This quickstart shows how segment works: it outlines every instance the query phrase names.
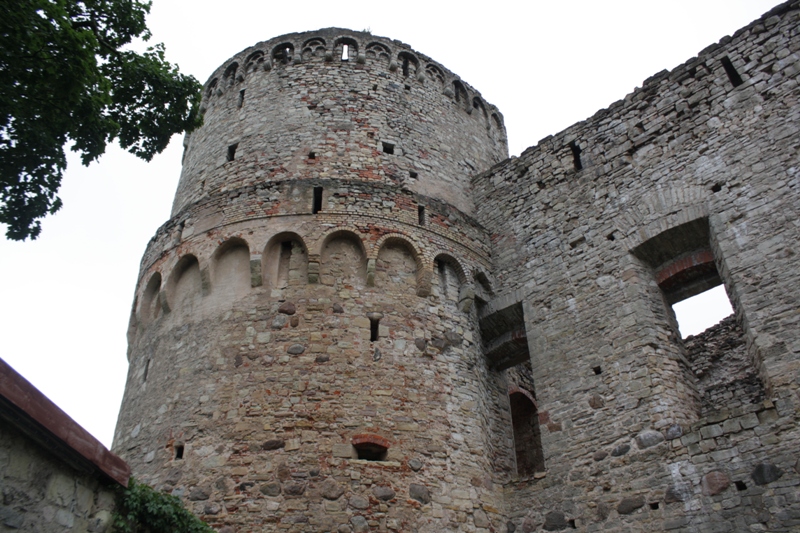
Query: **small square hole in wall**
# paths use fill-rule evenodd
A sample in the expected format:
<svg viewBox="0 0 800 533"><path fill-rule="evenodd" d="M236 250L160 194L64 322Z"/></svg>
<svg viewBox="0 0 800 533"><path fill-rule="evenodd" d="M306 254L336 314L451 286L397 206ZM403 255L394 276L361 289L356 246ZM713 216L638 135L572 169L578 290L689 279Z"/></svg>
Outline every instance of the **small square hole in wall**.
<svg viewBox="0 0 800 533"><path fill-rule="evenodd" d="M575 519L570 519L568 522L570 528L573 529L577 529L576 523Z"/></svg>
<svg viewBox="0 0 800 533"><path fill-rule="evenodd" d="M410 171L409 174L410 178L413 179L417 179L418 177L418 173L414 171Z"/></svg>
<svg viewBox="0 0 800 533"><path fill-rule="evenodd" d="M357 452L358 459L370 461L385 461L387 457L388 451L385 447L372 443L361 443L354 446Z"/></svg>
<svg viewBox="0 0 800 533"><path fill-rule="evenodd" d="M407 84L405 85L404 86L405 90L409 91L411 90L411 86Z"/></svg>
<svg viewBox="0 0 800 533"><path fill-rule="evenodd" d="M601 366L596 366L592 368L592 369L595 375L599 375L602 373L602 369Z"/></svg>
<svg viewBox="0 0 800 533"><path fill-rule="evenodd" d="M737 491L743 491L747 489L747 487L744 481L739 480L734 482Z"/></svg>
<svg viewBox="0 0 800 533"><path fill-rule="evenodd" d="M316 155L314 151L310 151L308 154L308 159L315 159L316 157Z"/></svg>
<svg viewBox="0 0 800 533"><path fill-rule="evenodd" d="M650 502L649 505L650 509L655 510L659 509L659 502Z"/></svg>
<svg viewBox="0 0 800 533"><path fill-rule="evenodd" d="M394 154L394 151L395 145L391 143L386 142L382 142L382 149L384 153L389 154Z"/></svg>

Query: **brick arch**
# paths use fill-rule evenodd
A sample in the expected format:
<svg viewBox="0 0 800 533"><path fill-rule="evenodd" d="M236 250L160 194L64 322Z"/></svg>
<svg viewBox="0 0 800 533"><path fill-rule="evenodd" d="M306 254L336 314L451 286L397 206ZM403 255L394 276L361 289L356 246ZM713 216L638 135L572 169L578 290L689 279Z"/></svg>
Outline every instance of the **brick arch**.
<svg viewBox="0 0 800 533"><path fill-rule="evenodd" d="M339 226L330 229L321 234L319 238L315 241L314 246L309 249L310 257L314 257L319 258L325 245L333 238L341 234L350 234L360 243L360 247L365 258L369 259L371 252L367 242L364 239L360 230L354 226L346 226Z"/></svg>
<svg viewBox="0 0 800 533"><path fill-rule="evenodd" d="M699 218L709 217L709 210L707 200L709 192L701 187L687 187L680 189L668 189L644 196L636 205L624 211L615 224L620 233L626 236L619 242L629 251L634 249L646 241L672 228Z"/></svg>
<svg viewBox="0 0 800 533"><path fill-rule="evenodd" d="M305 261L301 268L306 270L305 277L308 273L310 258L309 249L304 239L300 235L295 232L289 231L282 231L271 236L267 241L262 250L260 264L261 283L269 287L275 288L280 267L283 242L298 242L305 256ZM289 259L291 259L291 249Z"/></svg>
<svg viewBox="0 0 800 533"><path fill-rule="evenodd" d="M165 311L176 310L176 292L182 277L196 266L199 273L198 287L192 288L198 291L200 296L205 295L207 282L205 278L206 272L205 265L201 265L200 261L196 255L192 253L184 253L173 265L166 283L166 302Z"/></svg>
<svg viewBox="0 0 800 533"><path fill-rule="evenodd" d="M513 384L508 386L508 395L510 396L513 394L518 393L522 394L528 398L538 411L538 404L535 398L529 390L522 388L515 384Z"/></svg>
<svg viewBox="0 0 800 533"><path fill-rule="evenodd" d="M163 300L162 292L164 285L163 276L159 270L155 270L150 276L141 293L141 297L137 299L138 303L136 311L138 321L144 323L148 323L158 317L161 312L163 312L162 306Z"/></svg>
<svg viewBox="0 0 800 533"><path fill-rule="evenodd" d="M447 252L437 252L434 257L434 262L443 261L453 266L457 273L460 286L470 282L466 273L467 271L459 260Z"/></svg>
<svg viewBox="0 0 800 533"><path fill-rule="evenodd" d="M414 238L404 234L392 232L382 235L374 245L369 256L368 271L368 277L370 274L370 266L374 277L374 267L380 251L385 245L393 242L397 242L401 243L408 248L416 264L416 292L418 296L429 296L431 288L431 280L433 272L432 265L432 261L425 261L426 254L423 246Z"/></svg>
<svg viewBox="0 0 800 533"><path fill-rule="evenodd" d="M211 282L210 289L212 293L219 293L220 287L224 286L229 287L237 287L237 292L242 292L243 296L244 284L248 289L252 284L250 270L250 259L251 249L249 243L243 238L239 236L232 236L222 240L218 247L212 253L209 261L210 277ZM231 277L226 279L220 270L223 269L222 262L231 258L224 258L229 252L233 252L237 248L242 249L246 252L246 256L244 260L244 264L239 264L232 270L226 274ZM229 263L228 268L232 267ZM229 288L224 291L228 292Z"/></svg>

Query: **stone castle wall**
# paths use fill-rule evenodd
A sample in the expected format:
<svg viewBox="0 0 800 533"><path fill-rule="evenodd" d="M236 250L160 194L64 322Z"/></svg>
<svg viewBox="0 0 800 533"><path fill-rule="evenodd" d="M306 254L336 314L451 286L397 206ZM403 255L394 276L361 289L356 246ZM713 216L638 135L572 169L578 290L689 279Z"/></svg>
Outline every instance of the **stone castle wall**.
<svg viewBox="0 0 800 533"><path fill-rule="evenodd" d="M800 202L797 171L800 142L800 49L798 4L789 2L672 71L657 74L624 99L472 180L478 208L476 216L493 236L494 275L500 294L483 313L487 315L521 301L540 415L547 477L526 485L507 482L511 506L528 527L544 524L548 512L561 513L588 531L674 528L691 531L791 530L798 515L796 456L799 359L796 248ZM715 278L726 286L745 340L738 357L775 403L749 403L757 394L706 410L703 387L692 371L670 307L681 287ZM784 474L779 483L765 490L750 479L751 472L760 462L777 465ZM705 475L718 471L748 487L710 495L702 483ZM680 502L670 495L681 486ZM638 436L657 435L652 442Z"/></svg>
<svg viewBox="0 0 800 533"><path fill-rule="evenodd" d="M501 114L443 66L397 42L337 28L280 37L243 51L217 70L205 87L205 125L189 138L172 218L158 231L143 257L129 333L130 372L113 446L142 479L184 497L196 512L222 531L532 531L574 528L589 531L681 530L686 531L792 530L800 513L797 410L800 365L794 242L798 242L799 5L790 1L671 72L660 72L621 102L507 160ZM690 353L680 338L670 304L721 282L730 296L741 335L731 356L698 349ZM733 367L749 380L742 394L720 376Z"/></svg>

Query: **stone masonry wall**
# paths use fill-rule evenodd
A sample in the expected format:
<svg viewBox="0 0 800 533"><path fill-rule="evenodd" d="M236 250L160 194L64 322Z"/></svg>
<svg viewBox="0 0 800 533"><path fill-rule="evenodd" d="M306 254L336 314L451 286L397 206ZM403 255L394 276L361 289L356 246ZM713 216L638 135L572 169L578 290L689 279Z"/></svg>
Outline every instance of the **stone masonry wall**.
<svg viewBox="0 0 800 533"><path fill-rule="evenodd" d="M207 194L262 182L299 179L344 178L406 185L412 191L444 201L469 214L472 210L469 196L464 194L470 175L508 157L502 115L453 73L402 43L361 32L332 28L325 30L281 36L242 51L215 72L206 85L204 127L187 138L183 172L174 203L173 214ZM348 60L342 60L343 45L348 44ZM235 154L229 154L229 147L235 145ZM387 153L386 144L392 145L392 153Z"/></svg>
<svg viewBox="0 0 800 533"><path fill-rule="evenodd" d="M791 0L672 71L658 73L625 99L508 160L500 113L449 71L398 42L337 28L279 37L245 50L220 67L205 87L205 125L186 140L187 151L171 219L160 228L143 257L129 329L129 376L113 446L140 478L182 497L220 531L354 532L393 531L525 532L576 529L587 531L793 531L800 521L800 466L797 459L800 347L795 248L800 236L800 104L800 2ZM764 395L745 393L700 370L706 358L681 340L669 301L721 280L730 295L742 341L733 354L716 358L718 370L736 366Z"/></svg>
<svg viewBox="0 0 800 533"><path fill-rule="evenodd" d="M796 528L800 509L796 460L800 350L796 256L800 199L797 170L800 150L800 8L790 1L670 72L659 73L621 101L473 179L478 218L491 234L497 297L485 308L486 315L522 301L542 430L546 477L516 482L510 474L505 482L514 527L527 531L575 526L582 530L789 531ZM754 403L756 395L706 411L669 304L656 282L654 268L633 254L640 246L662 245L666 261L692 251L667 231L684 225L708 227L705 248L712 251L718 273L730 295L745 342L743 357L772 400ZM711 489L717 471L719 479L741 480L746 488ZM780 478L761 479L757 472L783 472ZM498 393L505 385L498 375Z"/></svg>
<svg viewBox="0 0 800 533"><path fill-rule="evenodd" d="M60 533L68 531L101 533L109 530L114 503L114 493L111 485L94 474L81 471L35 444L14 425L0 417L0 490L2 497L0 504L0 531L26 531L42 533Z"/></svg>

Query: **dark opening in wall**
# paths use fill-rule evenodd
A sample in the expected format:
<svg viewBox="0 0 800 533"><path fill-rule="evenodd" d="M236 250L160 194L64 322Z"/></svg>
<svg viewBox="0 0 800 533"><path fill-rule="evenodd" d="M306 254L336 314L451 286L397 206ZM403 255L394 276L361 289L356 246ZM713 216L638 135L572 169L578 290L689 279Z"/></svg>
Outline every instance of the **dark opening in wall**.
<svg viewBox="0 0 800 533"><path fill-rule="evenodd" d="M599 375L602 373L602 369L600 366L596 366L592 369L595 375Z"/></svg>
<svg viewBox="0 0 800 533"><path fill-rule="evenodd" d="M418 209L418 223L419 225L424 226L426 223L425 207L419 204Z"/></svg>
<svg viewBox="0 0 800 533"><path fill-rule="evenodd" d="M384 153L392 155L394 154L394 151L395 145L391 143L386 142L382 142L382 149Z"/></svg>
<svg viewBox="0 0 800 533"><path fill-rule="evenodd" d="M513 429L514 443L517 467L517 475L522 476L530 476L537 472L544 471L544 462L538 413L535 403L525 394L521 392L513 392L509 397Z"/></svg>
<svg viewBox="0 0 800 533"><path fill-rule="evenodd" d="M404 87L405 90L409 91L411 90L411 86L407 84L405 84Z"/></svg>
<svg viewBox="0 0 800 533"><path fill-rule="evenodd" d="M148 376L150 363L150 362L149 358L146 362L143 374L143 382L146 382Z"/></svg>
<svg viewBox="0 0 800 533"><path fill-rule="evenodd" d="M712 186L710 190L714 193L720 192L722 189L722 184L717 183Z"/></svg>
<svg viewBox="0 0 800 533"><path fill-rule="evenodd" d="M744 83L742 79L732 63L728 57L724 55L720 60L727 75L731 83L734 87L738 87Z"/></svg>
<svg viewBox="0 0 800 533"><path fill-rule="evenodd" d="M354 446L357 452L358 459L370 461L385 461L388 453L388 449L378 444L369 442L355 444Z"/></svg>
<svg viewBox="0 0 800 533"><path fill-rule="evenodd" d="M573 156L573 161L575 170L578 171L582 170L583 167L580 155L581 155L582 151L575 141L568 143Z"/></svg>
<svg viewBox="0 0 800 533"><path fill-rule="evenodd" d="M182 444L175 444L174 447L175 456L175 460L182 460L184 455L184 445Z"/></svg>
<svg viewBox="0 0 800 533"><path fill-rule="evenodd" d="M406 77L409 75L409 59L407 56L403 57L403 61L402 68L403 76Z"/></svg>
<svg viewBox="0 0 800 533"><path fill-rule="evenodd" d="M659 509L659 502L650 502L649 505L650 509L655 510Z"/></svg>
<svg viewBox="0 0 800 533"><path fill-rule="evenodd" d="M369 317L370 323L370 341L373 342L377 341L379 337L379 326L380 318L374 317Z"/></svg>
<svg viewBox="0 0 800 533"><path fill-rule="evenodd" d="M576 523L575 519L570 519L568 522L570 528L573 529L577 529Z"/></svg>
<svg viewBox="0 0 800 533"><path fill-rule="evenodd" d="M227 150L227 155L226 157L227 161L233 161L235 157L236 151L238 147L238 143L235 144L231 145L230 145Z"/></svg>
<svg viewBox="0 0 800 533"><path fill-rule="evenodd" d="M410 171L409 174L410 178L413 179L417 179L418 177L418 173L414 171Z"/></svg>
<svg viewBox="0 0 800 533"><path fill-rule="evenodd" d="M242 108L244 100L245 94L245 90L243 89L239 91L239 95L237 103L237 108Z"/></svg>
<svg viewBox="0 0 800 533"><path fill-rule="evenodd" d="M747 489L747 487L744 481L739 480L734 482L737 491L743 491Z"/></svg>
<svg viewBox="0 0 800 533"><path fill-rule="evenodd" d="M316 157L316 155L314 151L310 151L308 154L308 159L315 159Z"/></svg>
<svg viewBox="0 0 800 533"><path fill-rule="evenodd" d="M317 214L322 210L323 192L323 187L313 187L313 195L312 214Z"/></svg>

